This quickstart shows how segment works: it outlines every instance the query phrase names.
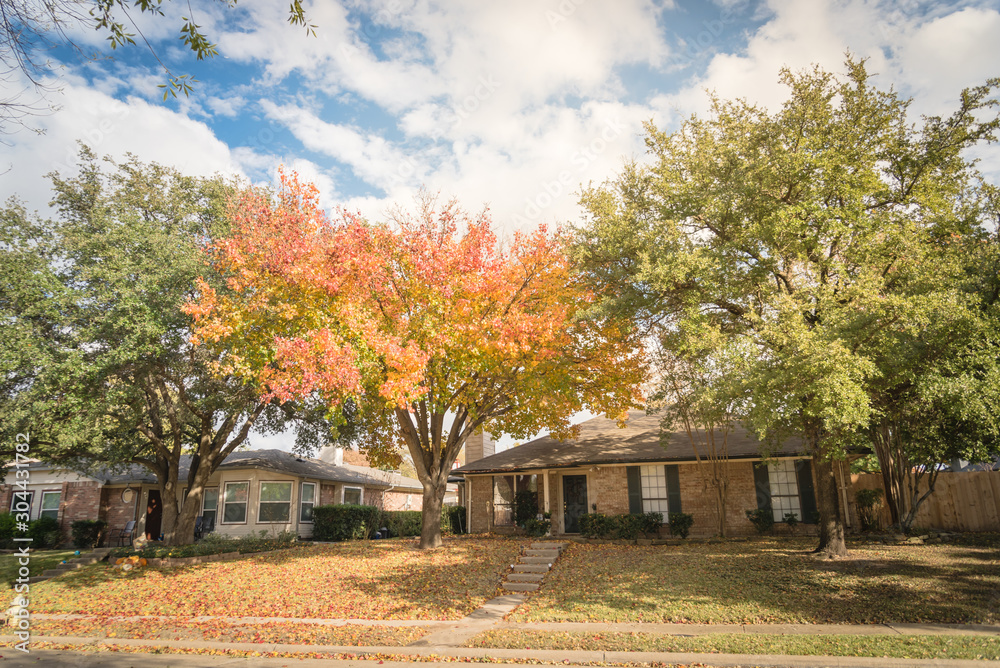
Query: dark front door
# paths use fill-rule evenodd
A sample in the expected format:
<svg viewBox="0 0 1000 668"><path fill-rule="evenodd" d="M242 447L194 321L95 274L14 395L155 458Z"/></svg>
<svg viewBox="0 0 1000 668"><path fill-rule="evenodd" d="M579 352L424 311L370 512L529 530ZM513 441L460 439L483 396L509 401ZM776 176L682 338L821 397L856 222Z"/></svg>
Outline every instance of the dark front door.
<svg viewBox="0 0 1000 668"><path fill-rule="evenodd" d="M147 540L159 540L161 533L162 507L159 490L149 490L148 495L145 528L145 532Z"/></svg>
<svg viewBox="0 0 1000 668"><path fill-rule="evenodd" d="M564 517L564 533L579 533L579 517L587 513L587 475L569 475L563 477Z"/></svg>

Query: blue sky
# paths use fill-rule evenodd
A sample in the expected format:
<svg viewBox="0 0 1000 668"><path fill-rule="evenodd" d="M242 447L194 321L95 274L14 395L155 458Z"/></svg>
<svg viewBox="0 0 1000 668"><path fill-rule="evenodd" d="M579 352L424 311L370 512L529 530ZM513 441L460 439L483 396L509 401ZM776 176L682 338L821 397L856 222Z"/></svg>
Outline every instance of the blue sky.
<svg viewBox="0 0 1000 668"><path fill-rule="evenodd" d="M142 32L176 73L193 73L200 81L191 97L161 101L163 73L143 47L118 50L114 60L81 61L65 51L51 53L58 63L47 100L59 110L28 120L43 135L23 129L7 137L0 155L0 196L17 195L35 209L48 202L47 172L72 170L76 141L88 142L98 153L120 156L128 152L196 174L226 173L271 183L282 163L317 183L327 206L341 205L378 219L394 204L408 204L421 187L461 201L471 211L488 205L500 230L579 222L579 187L611 178L627 158L643 158L642 121L649 120L666 129L707 108L706 90L776 108L786 95L777 81L781 66L802 69L817 64L839 73L847 50L867 59L882 83L914 98L914 113L948 114L962 89L1000 74L1000 5L996 2L941 2L857 0L690 1L608 0L509 0L502 2L399 0L304 3L317 36L286 23L286 1L241 0L236 10L226 11L223 3L193 3L196 20L218 44L221 56L201 63L179 47L175 31L188 5L168 6L166 20L142 19ZM981 151L983 171L1000 176L998 150ZM103 48L99 35L77 29L72 36L93 49ZM5 93L17 90L21 83L8 80Z"/></svg>

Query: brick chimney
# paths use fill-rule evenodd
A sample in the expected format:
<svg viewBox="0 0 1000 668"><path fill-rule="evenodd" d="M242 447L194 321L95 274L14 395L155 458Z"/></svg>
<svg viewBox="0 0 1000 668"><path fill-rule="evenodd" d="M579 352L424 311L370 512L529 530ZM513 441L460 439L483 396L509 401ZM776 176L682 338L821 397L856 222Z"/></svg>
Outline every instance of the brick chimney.
<svg viewBox="0 0 1000 668"><path fill-rule="evenodd" d="M465 445L465 465L492 455L495 453L495 445L493 440L489 433L479 429L468 438Z"/></svg>

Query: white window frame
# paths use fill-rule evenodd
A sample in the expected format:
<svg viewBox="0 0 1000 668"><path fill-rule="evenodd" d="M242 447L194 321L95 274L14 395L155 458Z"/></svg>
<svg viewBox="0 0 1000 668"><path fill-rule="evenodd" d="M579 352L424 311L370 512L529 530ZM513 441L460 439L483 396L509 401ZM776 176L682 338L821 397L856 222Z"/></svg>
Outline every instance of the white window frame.
<svg viewBox="0 0 1000 668"><path fill-rule="evenodd" d="M291 523L291 511L294 499L294 482L289 480L261 480L258 484L258 510L255 522L257 524L287 524ZM262 494L264 484L273 484L288 485L289 493L289 501L263 501ZM277 504L288 504L288 511L286 519L282 520L261 520L262 514L261 509L264 504L276 505Z"/></svg>
<svg viewBox="0 0 1000 668"><path fill-rule="evenodd" d="M341 489L341 503L342 505L346 503L346 492L348 489L355 490L359 491L359 500L358 505L363 505L364 499L364 486L343 485Z"/></svg>
<svg viewBox="0 0 1000 668"><path fill-rule="evenodd" d="M214 531L214 527L219 523L220 516L219 515L219 508L221 497L220 489L217 485L213 487L205 487L203 491L200 512L203 519L203 526L205 525L204 516L206 511L212 512L216 515L212 525ZM205 504L207 493L211 490L216 490L216 505L215 509L206 509Z"/></svg>
<svg viewBox="0 0 1000 668"><path fill-rule="evenodd" d="M35 490L20 490L15 488L12 493L9 513L13 514L15 513L14 506L19 500L23 500L23 495L27 495L28 511L29 519L33 519L34 505L33 505L35 493Z"/></svg>
<svg viewBox="0 0 1000 668"><path fill-rule="evenodd" d="M60 507L62 499L61 498L61 490L44 490L40 492L40 503L38 513L38 518L41 518L46 510L44 507L45 503L45 496L54 494L60 498L55 509L56 514L54 519L58 521L59 517ZM54 509L47 509L50 511Z"/></svg>
<svg viewBox="0 0 1000 668"><path fill-rule="evenodd" d="M248 523L249 507L250 480L239 480L237 481L227 481L222 484L222 492L220 495L220 504L222 507L221 520L216 524L234 525L245 525ZM225 490L231 485L240 485L245 483L247 491L247 499L243 504L245 507L244 520L241 522L227 522L225 519L225 508L227 504L225 500ZM217 520L220 520L217 510ZM238 502L231 505L240 505Z"/></svg>
<svg viewBox="0 0 1000 668"><path fill-rule="evenodd" d="M660 511L664 525L669 523L669 490L667 484L666 472L663 464L658 465L640 465L640 487L643 513ZM660 494L662 489L662 497Z"/></svg>
<svg viewBox="0 0 1000 668"><path fill-rule="evenodd" d="M784 522L784 515L790 512L794 512L799 522L803 522L801 505L795 461L789 459L776 462L768 465L768 474L770 498L774 522Z"/></svg>
<svg viewBox="0 0 1000 668"><path fill-rule="evenodd" d="M314 519L303 519L303 510L307 503L310 507L310 511L316 506L317 492L318 483L308 482L301 482L300 486L299 509L299 523L305 523L312 524ZM312 502L306 502L305 499L304 489L307 485L313 488ZM312 517L311 511L309 516Z"/></svg>

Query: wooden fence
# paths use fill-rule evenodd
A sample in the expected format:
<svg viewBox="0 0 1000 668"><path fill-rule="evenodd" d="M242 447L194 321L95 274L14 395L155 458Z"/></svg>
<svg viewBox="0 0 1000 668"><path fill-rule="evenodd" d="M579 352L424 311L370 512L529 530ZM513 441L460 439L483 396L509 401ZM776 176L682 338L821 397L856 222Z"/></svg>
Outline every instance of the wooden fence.
<svg viewBox="0 0 1000 668"><path fill-rule="evenodd" d="M1000 471L973 471L960 473L942 472L938 477L934 491L919 508L913 526L922 528L939 529L947 531L1000 531ZM881 474L853 474L851 478L853 490L850 496L851 522L853 528L859 528L854 492L861 489L884 488ZM890 514L884 502L880 514L881 527L886 527L891 523ZM926 482L921 482L921 492L926 491Z"/></svg>

